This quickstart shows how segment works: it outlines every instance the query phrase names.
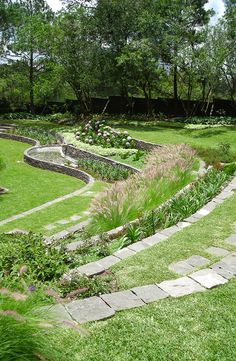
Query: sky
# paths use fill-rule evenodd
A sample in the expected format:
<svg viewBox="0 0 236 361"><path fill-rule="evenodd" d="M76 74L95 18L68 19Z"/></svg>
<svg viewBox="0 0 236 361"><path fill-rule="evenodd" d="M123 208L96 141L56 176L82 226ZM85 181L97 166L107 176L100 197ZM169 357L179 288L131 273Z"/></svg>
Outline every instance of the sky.
<svg viewBox="0 0 236 361"><path fill-rule="evenodd" d="M213 8L215 10L216 14L210 22L214 24L217 20L217 19L223 15L225 9L223 0L209 0L207 5L206 6L207 9ZM60 0L47 0L48 3L54 11L60 10L62 6L62 4Z"/></svg>

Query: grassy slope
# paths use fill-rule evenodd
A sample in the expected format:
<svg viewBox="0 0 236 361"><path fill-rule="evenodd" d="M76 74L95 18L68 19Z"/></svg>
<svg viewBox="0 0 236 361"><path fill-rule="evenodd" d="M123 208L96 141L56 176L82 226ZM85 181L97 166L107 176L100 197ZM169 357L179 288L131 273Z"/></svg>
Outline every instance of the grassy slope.
<svg viewBox="0 0 236 361"><path fill-rule="evenodd" d="M0 150L1 156L5 162L6 167L2 172L1 170L0 179L1 185L9 189L11 191L7 194L0 197L1 209L0 218L1 220L29 209L58 197L72 192L79 189L85 185L82 181L65 175L35 168L28 165L23 162L23 152L30 146L19 142L0 139Z"/></svg>
<svg viewBox="0 0 236 361"><path fill-rule="evenodd" d="M83 213L88 211L92 198L95 194L103 189L104 183L96 181L89 192L94 192L94 195L89 195L87 196L82 194L54 205L18 220L10 222L3 226L0 226L0 232L5 232L17 228L44 234L45 235L49 235L54 234L71 226L78 223L83 221L89 217L89 215ZM49 224L54 224L54 222L64 219L69 219L69 217L76 214L82 217L77 221L72 222L63 225L55 224L57 226L51 230L47 230L43 227Z"/></svg>
<svg viewBox="0 0 236 361"><path fill-rule="evenodd" d="M160 123L155 125L142 123L137 125L132 124L128 124L123 125L120 122L119 127L120 130L126 130L135 138L150 142L161 144L177 144L186 143L193 146L204 147L206 148L211 147L216 147L219 143L224 142L231 144L232 149L236 154L236 126L226 126L202 129L184 129L183 125L179 124L167 123L164 124Z"/></svg>
<svg viewBox="0 0 236 361"><path fill-rule="evenodd" d="M193 255L201 255L211 260L212 262L219 259L210 255L203 250L211 246L217 246L229 249L234 249L223 242L225 238L236 231L236 194L218 207L210 214L191 226L172 236L168 240L150 248L128 259L121 262L112 269L118 279L118 285L123 289L151 283L159 282L165 279L178 277L167 268L169 264L185 259Z"/></svg>

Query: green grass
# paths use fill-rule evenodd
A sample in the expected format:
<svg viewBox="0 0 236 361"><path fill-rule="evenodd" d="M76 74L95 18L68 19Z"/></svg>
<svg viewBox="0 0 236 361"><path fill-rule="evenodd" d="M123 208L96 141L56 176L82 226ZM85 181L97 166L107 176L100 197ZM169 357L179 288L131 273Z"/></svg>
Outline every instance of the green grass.
<svg viewBox="0 0 236 361"><path fill-rule="evenodd" d="M96 181L93 185L88 191L95 193L87 196L82 194L69 199L63 201L59 203L48 207L43 210L34 213L21 219L14 221L8 223L0 227L0 232L6 232L16 228L18 228L37 233L41 233L45 235L51 235L56 233L85 220L90 216L83 213L88 211L91 201L96 194L98 192L102 190L104 186L104 183ZM64 219L69 219L69 217L76 214L81 216L80 220L74 221L70 221L70 223L62 225L55 223L58 221ZM56 227L51 230L47 230L43 227L49 224L54 224Z"/></svg>
<svg viewBox="0 0 236 361"><path fill-rule="evenodd" d="M112 268L118 281L118 286L122 289L153 283L160 282L164 280L178 277L178 275L170 271L168 267L171 263L183 260L193 255L200 255L206 257L212 262L216 262L219 258L210 255L204 250L211 246L219 246L231 250L235 249L233 247L224 243L225 238L236 231L236 193L231 198L220 205L211 213L196 223L167 239L168 240L139 253L131 258L124 260Z"/></svg>
<svg viewBox="0 0 236 361"><path fill-rule="evenodd" d="M85 185L83 181L65 175L35 168L23 162L23 153L25 149L29 148L29 145L23 144L19 142L2 139L0 139L0 149L1 157L7 166L0 173L0 185L9 189L9 193L0 197L1 207L0 220L2 220L27 210L51 200L79 189Z"/></svg>
<svg viewBox="0 0 236 361"><path fill-rule="evenodd" d="M79 361L203 361L231 361L236 359L236 348L235 344L236 330L235 324L236 314L235 302L236 280L234 279L227 284L218 288L201 293L176 299L167 299L139 308L118 313L110 320L85 325L89 335L80 338L72 335L71 338L64 339L64 347L68 354L68 360Z"/></svg>
<svg viewBox="0 0 236 361"><path fill-rule="evenodd" d="M216 147L219 143L226 142L230 144L233 152L236 153L236 126L223 126L211 128L197 129L190 129L184 128L185 125L180 123L166 122L147 123L137 122L131 122L127 121L123 126L121 121L115 125L122 131L127 130L132 137L149 142L160 144L178 144L185 143L195 147L203 147L207 148L212 147Z"/></svg>

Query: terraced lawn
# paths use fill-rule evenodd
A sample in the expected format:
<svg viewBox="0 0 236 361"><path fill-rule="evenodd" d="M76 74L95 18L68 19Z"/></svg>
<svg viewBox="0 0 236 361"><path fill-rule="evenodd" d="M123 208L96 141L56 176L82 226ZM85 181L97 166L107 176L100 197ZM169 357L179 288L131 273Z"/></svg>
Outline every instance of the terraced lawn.
<svg viewBox="0 0 236 361"><path fill-rule="evenodd" d="M4 161L6 166L0 173L0 185L9 189L9 193L1 196L0 201L0 206L1 210L0 215L0 220L2 220L30 209L51 200L79 189L85 186L84 182L75 178L61 174L44 170L38 169L24 163L23 158L23 153L25 149L29 148L29 145L15 141L0 139L0 154Z"/></svg>

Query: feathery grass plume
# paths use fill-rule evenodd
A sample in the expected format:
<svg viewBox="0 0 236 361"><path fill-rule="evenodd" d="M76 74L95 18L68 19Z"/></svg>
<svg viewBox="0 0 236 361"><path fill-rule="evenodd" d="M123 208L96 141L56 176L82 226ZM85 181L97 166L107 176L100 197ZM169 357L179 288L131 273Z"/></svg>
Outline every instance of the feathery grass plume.
<svg viewBox="0 0 236 361"><path fill-rule="evenodd" d="M195 152L189 147L185 145L169 145L153 150L147 158L145 168L141 174L133 174L126 181L117 182L96 197L92 204L92 211L93 217L88 229L92 232L102 232L122 225L142 215L144 211L152 209L156 207L175 193L193 179L192 170L195 157Z"/></svg>

